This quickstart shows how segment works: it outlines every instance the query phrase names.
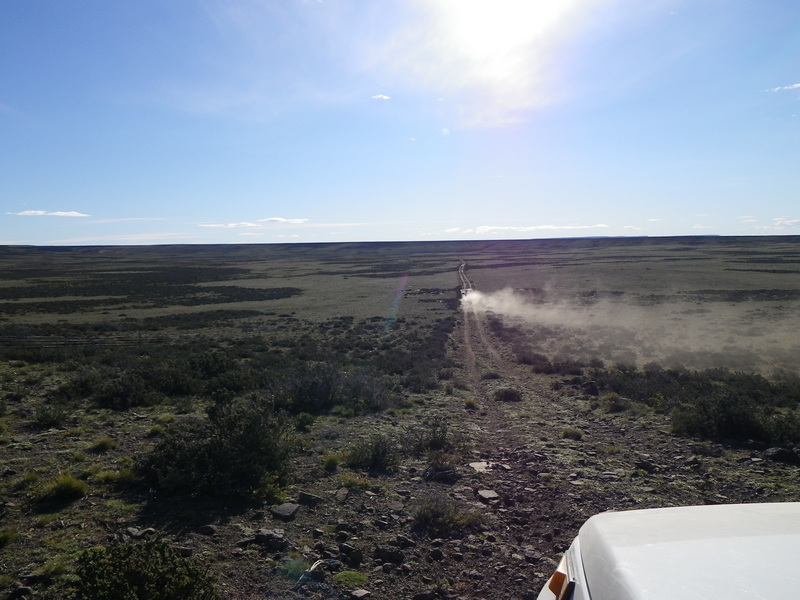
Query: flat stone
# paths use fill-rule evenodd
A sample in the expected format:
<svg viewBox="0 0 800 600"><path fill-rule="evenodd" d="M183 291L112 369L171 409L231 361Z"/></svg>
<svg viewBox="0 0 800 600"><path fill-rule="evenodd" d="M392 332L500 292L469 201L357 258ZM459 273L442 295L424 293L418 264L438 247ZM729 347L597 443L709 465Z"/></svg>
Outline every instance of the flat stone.
<svg viewBox="0 0 800 600"><path fill-rule="evenodd" d="M274 518L286 521L294 519L301 505L292 503L285 503L279 506L271 508L270 511Z"/></svg>
<svg viewBox="0 0 800 600"><path fill-rule="evenodd" d="M387 563L402 564L405 559L405 555L401 550L394 548L380 546L376 548L374 555L377 560Z"/></svg>
<svg viewBox="0 0 800 600"><path fill-rule="evenodd" d="M488 503L493 502L499 500L499 495L495 491L491 490L479 490L477 494L478 499L483 502Z"/></svg>
<svg viewBox="0 0 800 600"><path fill-rule="evenodd" d="M283 529L270 529L268 530L260 530L255 536L255 542L272 550L282 550L288 547L289 543L285 537L285 533Z"/></svg>
<svg viewBox="0 0 800 600"><path fill-rule="evenodd" d="M485 461L479 461L475 462L469 463L469 466L477 472L485 472L490 468L490 463Z"/></svg>
<svg viewBox="0 0 800 600"><path fill-rule="evenodd" d="M319 496L305 492L300 492L298 497L298 501L301 505L313 507L324 502L323 498Z"/></svg>
<svg viewBox="0 0 800 600"><path fill-rule="evenodd" d="M371 596L371 593L368 591L363 589L359 589L351 592L351 598L358 599L367 598Z"/></svg>

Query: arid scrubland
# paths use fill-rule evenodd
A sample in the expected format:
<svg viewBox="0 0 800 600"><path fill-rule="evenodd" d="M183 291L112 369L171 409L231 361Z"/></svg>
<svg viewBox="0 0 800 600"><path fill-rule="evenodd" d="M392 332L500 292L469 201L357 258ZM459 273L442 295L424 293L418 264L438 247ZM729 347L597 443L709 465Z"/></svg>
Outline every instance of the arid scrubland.
<svg viewBox="0 0 800 600"><path fill-rule="evenodd" d="M361 588L376 598L424 598L533 597L582 520L598 510L694 503L797 499L800 426L797 335L800 316L800 240L792 237L631 239L448 243L60 248L2 247L0 256L0 593L8 597L125 598L131 576L164 582L148 598L346 597ZM474 289L462 297L457 269L462 260Z"/></svg>

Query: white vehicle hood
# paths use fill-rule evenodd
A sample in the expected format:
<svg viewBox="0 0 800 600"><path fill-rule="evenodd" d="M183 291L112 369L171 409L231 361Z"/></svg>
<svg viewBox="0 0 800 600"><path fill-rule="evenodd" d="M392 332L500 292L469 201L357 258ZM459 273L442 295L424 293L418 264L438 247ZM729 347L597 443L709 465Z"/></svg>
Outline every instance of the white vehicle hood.
<svg viewBox="0 0 800 600"><path fill-rule="evenodd" d="M740 600L800 598L800 503L776 503L672 508L605 513L590 518L579 531L580 551L591 600Z"/></svg>

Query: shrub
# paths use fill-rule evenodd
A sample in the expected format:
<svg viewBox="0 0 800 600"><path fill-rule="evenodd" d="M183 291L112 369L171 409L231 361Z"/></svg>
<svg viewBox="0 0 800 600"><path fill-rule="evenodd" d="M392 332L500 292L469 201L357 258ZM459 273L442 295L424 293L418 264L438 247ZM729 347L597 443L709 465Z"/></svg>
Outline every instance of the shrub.
<svg viewBox="0 0 800 600"><path fill-rule="evenodd" d="M345 472L337 476L340 486L352 490L365 490L371 488L371 483L369 479L357 473Z"/></svg>
<svg viewBox="0 0 800 600"><path fill-rule="evenodd" d="M410 450L418 455L431 451L439 451L447 449L451 446L451 437L449 433L449 426L446 419L440 416L435 416L426 423L425 427L418 427L408 431L406 437L408 440L407 444Z"/></svg>
<svg viewBox="0 0 800 600"><path fill-rule="evenodd" d="M345 461L349 467L366 469L384 472L394 471L399 464L400 456L399 450L394 440L384 433L377 433L366 439L356 441L347 453Z"/></svg>
<svg viewBox="0 0 800 600"><path fill-rule="evenodd" d="M187 419L171 427L154 447L140 462L140 471L156 487L172 493L185 493L202 492L221 497L227 496L248 499L262 496L286 481L292 449L292 422L285 414L274 411L270 400L255 397L217 402L208 410L208 419Z"/></svg>
<svg viewBox="0 0 800 600"><path fill-rule="evenodd" d="M367 576L363 573L355 571L342 571L333 576L333 581L340 585L350 588L361 587L367 584Z"/></svg>
<svg viewBox="0 0 800 600"><path fill-rule="evenodd" d="M768 436L764 423L764 410L749 397L742 395L732 395L719 393L696 399L693 403L680 404L672 413L672 429L677 435L702 437L711 439L756 440L766 440Z"/></svg>
<svg viewBox="0 0 800 600"><path fill-rule="evenodd" d="M49 483L45 484L39 496L40 501L59 505L73 502L85 496L88 492L88 485L84 482L67 473L65 473Z"/></svg>
<svg viewBox="0 0 800 600"><path fill-rule="evenodd" d="M104 453L108 451L117 447L116 442L111 438L106 436L98 439L93 445L88 448L89 451L93 453Z"/></svg>
<svg viewBox="0 0 800 600"><path fill-rule="evenodd" d="M493 395L494 400L500 402L518 402L522 400L522 395L518 390L511 388L501 388L496 390Z"/></svg>
<svg viewBox="0 0 800 600"><path fill-rule="evenodd" d="M308 413L300 413L294 418L295 428L297 431L307 433L316 420L315 416Z"/></svg>
<svg viewBox="0 0 800 600"><path fill-rule="evenodd" d="M177 551L161 539L139 544L128 543L105 547L94 547L83 552L78 558L76 573L79 580L75 600L212 600L216 598L215 581L206 568L192 560L180 557Z"/></svg>
<svg viewBox="0 0 800 600"><path fill-rule="evenodd" d="M599 406L608 413L618 413L628 411L631 407L631 403L629 399L625 398L614 392L609 392L602 395L599 399Z"/></svg>
<svg viewBox="0 0 800 600"><path fill-rule="evenodd" d="M66 423L69 417L69 412L67 406L61 402L42 401L34 408L34 422L36 426L43 428L48 428L63 427Z"/></svg>
<svg viewBox="0 0 800 600"><path fill-rule="evenodd" d="M440 538L461 537L467 533L475 530L482 524L483 514L474 510L466 510L459 506L456 502L445 496L435 495L421 501L415 509L412 529L421 535L426 535L431 538Z"/></svg>
<svg viewBox="0 0 800 600"><path fill-rule="evenodd" d="M562 431L562 438L567 439L576 440L574 441L579 441L583 439L583 433L581 430L573 428L567 428Z"/></svg>
<svg viewBox="0 0 800 600"><path fill-rule="evenodd" d="M0 548L3 548L18 539L19 535L16 529L9 527L4 528L0 529Z"/></svg>
<svg viewBox="0 0 800 600"><path fill-rule="evenodd" d="M331 473L335 472L340 464L341 460L339 456L335 454L328 454L323 460L323 468L327 471Z"/></svg>

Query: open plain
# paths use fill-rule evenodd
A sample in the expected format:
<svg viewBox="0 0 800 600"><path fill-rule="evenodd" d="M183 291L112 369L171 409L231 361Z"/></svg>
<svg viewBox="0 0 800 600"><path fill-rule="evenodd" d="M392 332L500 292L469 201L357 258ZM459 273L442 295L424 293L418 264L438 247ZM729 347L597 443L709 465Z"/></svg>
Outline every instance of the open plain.
<svg viewBox="0 0 800 600"><path fill-rule="evenodd" d="M122 247L0 247L0 593L9 598L104 598L116 588L91 579L82 565L91 547L115 566L114 548L166 548L217 582L212 593L185 597L256 598L534 598L584 519L599 511L662 506L800 499L800 373L800 237L735 238L698 237L475 242ZM152 571L175 569L172 563L152 562Z"/></svg>

